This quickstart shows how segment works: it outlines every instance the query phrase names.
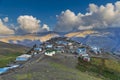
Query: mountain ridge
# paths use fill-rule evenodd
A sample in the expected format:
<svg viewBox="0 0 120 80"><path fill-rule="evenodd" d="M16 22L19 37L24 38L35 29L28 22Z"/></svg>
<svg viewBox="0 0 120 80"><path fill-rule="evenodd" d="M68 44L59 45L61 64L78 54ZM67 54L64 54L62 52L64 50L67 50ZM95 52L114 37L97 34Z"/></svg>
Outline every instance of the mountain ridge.
<svg viewBox="0 0 120 80"><path fill-rule="evenodd" d="M52 31L47 32L43 33L34 34L30 34L19 36L11 36L7 38L6 37L4 38L5 37L0 38L0 41L14 44L20 44L26 46L33 46L29 44L37 43L39 42L40 43L48 40L54 37L58 37L62 36L64 37L68 37L72 39L83 43L83 44L87 44L91 46L97 46L102 48L108 51L114 52L117 53L115 52L120 52L120 28L107 28L105 29L98 29L88 30L84 30L72 31L67 33L63 33ZM27 42L28 44L26 44Z"/></svg>

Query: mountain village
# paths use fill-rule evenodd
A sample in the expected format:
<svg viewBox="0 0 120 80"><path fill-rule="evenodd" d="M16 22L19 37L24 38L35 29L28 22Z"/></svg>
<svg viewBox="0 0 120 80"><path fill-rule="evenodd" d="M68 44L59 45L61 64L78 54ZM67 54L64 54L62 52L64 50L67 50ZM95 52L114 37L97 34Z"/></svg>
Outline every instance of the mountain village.
<svg viewBox="0 0 120 80"><path fill-rule="evenodd" d="M53 38L47 41L40 44L36 44L28 51L27 52L27 53L21 55L17 57L16 57L15 61L10 63L7 65L5 66L7 67L0 68L0 75L6 74L12 72L14 70L15 70L25 67L25 64L26 66L28 62L29 63L32 61L39 61L43 58L45 57L43 56L53 57L59 54L60 55L64 55L66 57L70 56L76 58L80 57L83 61L88 62L90 62L92 57L101 58L108 58L102 55L103 54L104 54L103 50L96 46L93 46L91 47L87 45L75 41L70 39L71 38L63 37L56 37L54 38Z"/></svg>

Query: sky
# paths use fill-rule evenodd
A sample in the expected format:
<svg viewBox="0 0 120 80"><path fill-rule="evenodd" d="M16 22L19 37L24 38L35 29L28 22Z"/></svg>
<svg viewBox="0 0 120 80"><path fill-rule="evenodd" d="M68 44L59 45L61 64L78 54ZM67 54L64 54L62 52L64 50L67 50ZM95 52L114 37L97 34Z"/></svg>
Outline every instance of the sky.
<svg viewBox="0 0 120 80"><path fill-rule="evenodd" d="M0 25L4 27L0 29L4 31L5 32L1 32L0 30L0 34L5 34L7 31L13 34L14 33L24 32L27 33L42 32L52 30L67 32L72 30L75 29L86 29L97 28L101 26L104 27L112 26L116 24L120 24L118 22L119 19L117 19L114 23L113 25L112 20L112 19L118 17L119 12L118 12L120 8L118 9L116 5L116 3L118 3L118 7L120 7L118 1L116 0L0 0L0 23L1 23ZM108 21L108 19L106 17L106 14L109 13L112 14L107 16L107 17L112 16L114 17L110 18L111 20L111 21ZM97 17L97 24L92 24L96 22L90 20L96 19ZM85 23L85 21L87 21L90 23ZM111 9L114 7L113 12ZM101 22L102 19L105 22ZM105 15L100 15L100 14L104 14ZM8 28L9 29L11 30L8 31ZM115 16L112 15L118 15L116 16ZM109 4L110 2L112 4ZM97 11L94 10L98 9L97 10ZM102 24L102 25L99 24L103 23ZM107 6L108 3L109 5ZM102 16L103 18L100 17ZM100 26L95 26L98 25ZM103 4L103 8L102 6ZM4 30L5 28L6 30Z"/></svg>

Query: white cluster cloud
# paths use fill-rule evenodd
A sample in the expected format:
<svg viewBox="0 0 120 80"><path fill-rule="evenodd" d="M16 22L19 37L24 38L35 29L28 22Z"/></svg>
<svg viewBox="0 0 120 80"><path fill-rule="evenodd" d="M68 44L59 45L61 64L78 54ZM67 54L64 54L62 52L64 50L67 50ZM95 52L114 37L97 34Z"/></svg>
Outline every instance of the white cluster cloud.
<svg viewBox="0 0 120 80"><path fill-rule="evenodd" d="M64 32L69 31L70 31L75 27L77 23L76 24L77 20L77 16L73 13L75 12L72 12L69 10L64 11L66 12L62 11L62 12L58 17L57 15L58 22L57 23L57 27L56 25L55 30L60 31L64 31L62 32L66 31Z"/></svg>
<svg viewBox="0 0 120 80"><path fill-rule="evenodd" d="M0 35L5 34L14 34L14 30L11 29L4 25L4 24L0 18Z"/></svg>
<svg viewBox="0 0 120 80"><path fill-rule="evenodd" d="M5 22L8 22L10 20L8 19L10 18L7 17L3 18L4 23Z"/></svg>
<svg viewBox="0 0 120 80"><path fill-rule="evenodd" d="M73 12L69 10L64 11L63 10L59 16L57 16L58 21L57 22L55 29L56 31L67 32L71 31L75 29L80 30L98 28L116 27L120 27L120 1L118 1L114 4L110 3L108 3L105 5L98 6L94 4L89 4L89 10L88 12L84 14L78 13L77 15Z"/></svg>
<svg viewBox="0 0 120 80"><path fill-rule="evenodd" d="M34 33L38 32L49 31L49 29L48 25L44 24L43 27L41 27L40 22L41 21L32 16L26 15L22 16L19 16L17 20L20 25L19 28L20 26L21 31L25 32L26 33Z"/></svg>
<svg viewBox="0 0 120 80"><path fill-rule="evenodd" d="M43 31L41 32L45 32L50 31L49 26L47 24L43 24L43 26L41 30Z"/></svg>
<svg viewBox="0 0 120 80"><path fill-rule="evenodd" d="M84 30L97 28L101 28L116 27L120 27L120 1L118 1L113 4L114 3L108 3L105 5L98 6L94 4L89 4L89 11L84 14L80 13L76 14L70 10L69 9L65 11L62 11L60 15L57 15L57 21L54 31L63 32L68 32L74 30ZM1 20L0 18L0 34L13 34L14 32L17 33L32 33L41 32L45 32L50 30L48 25L47 24L43 24L43 26L41 26L40 20L32 16L26 15L22 15L17 18L18 25L19 23L18 27L14 27L16 26L12 24L8 25L9 24L5 23L9 21L9 19L10 18L6 17Z"/></svg>
<svg viewBox="0 0 120 80"><path fill-rule="evenodd" d="M31 33L42 32L46 32L50 30L48 25L47 24L43 24L43 26L40 25L40 20L39 20L32 16L26 15L22 15L24 16L19 16L17 19L17 21L19 25L17 27L13 24L7 24L6 22L10 21L9 20L9 19L10 18L6 17L2 19L0 19L0 35L5 34L13 34L18 33L16 34L27 33Z"/></svg>
<svg viewBox="0 0 120 80"><path fill-rule="evenodd" d="M38 20L32 16L25 15L23 16L19 16L17 20L20 25L20 27L24 32L29 33L34 33L39 31L40 27L39 22L40 24L40 20Z"/></svg>

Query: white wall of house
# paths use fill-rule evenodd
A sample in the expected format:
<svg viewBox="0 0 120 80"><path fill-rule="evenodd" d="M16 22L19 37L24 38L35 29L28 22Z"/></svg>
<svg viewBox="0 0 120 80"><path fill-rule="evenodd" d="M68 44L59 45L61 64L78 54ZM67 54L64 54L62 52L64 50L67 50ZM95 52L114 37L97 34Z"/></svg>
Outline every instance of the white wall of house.
<svg viewBox="0 0 120 80"><path fill-rule="evenodd" d="M51 56L55 55L55 51L51 51L53 52L45 52L45 55L50 56Z"/></svg>

